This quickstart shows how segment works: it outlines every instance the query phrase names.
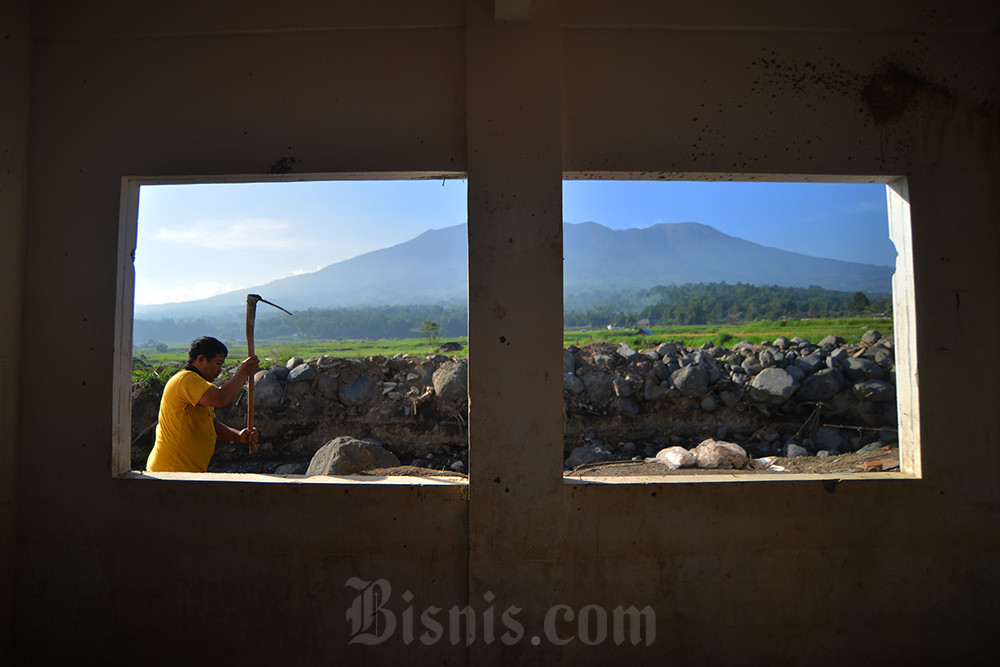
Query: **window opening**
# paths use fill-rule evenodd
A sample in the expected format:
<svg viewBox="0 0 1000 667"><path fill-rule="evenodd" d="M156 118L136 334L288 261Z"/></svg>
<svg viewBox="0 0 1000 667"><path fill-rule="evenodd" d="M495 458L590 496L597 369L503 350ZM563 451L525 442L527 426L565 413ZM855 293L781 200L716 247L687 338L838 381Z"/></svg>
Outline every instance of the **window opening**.
<svg viewBox="0 0 1000 667"><path fill-rule="evenodd" d="M380 442L388 456L377 455L376 468L407 466L406 472L458 476L467 472L468 261L466 183L463 178L421 175L418 179L352 177L347 179L268 182L180 182L169 179L124 179L122 267L119 282L125 307L119 315L122 348L132 367L118 374L128 391L118 391L119 412L131 417L131 431L119 433L115 446L115 473L143 469L153 444L162 389L167 379L184 365L191 340L205 335L220 339L230 350L217 384L227 380L246 355L246 296L254 293L294 313L292 318L263 304L257 308L253 339L262 370L255 376L255 425L261 434L257 454L250 455L246 444L218 442L208 472L304 474L318 449L339 436ZM218 419L236 429L246 424L247 394L245 386L233 403L215 410ZM356 466L349 462L330 473L351 474Z"/></svg>
<svg viewBox="0 0 1000 667"><path fill-rule="evenodd" d="M920 473L916 426L916 373L908 209L904 180L855 179L851 183L654 181L577 178L564 181L564 331L565 471L580 477L670 475L734 468L748 472L843 474L857 472Z"/></svg>

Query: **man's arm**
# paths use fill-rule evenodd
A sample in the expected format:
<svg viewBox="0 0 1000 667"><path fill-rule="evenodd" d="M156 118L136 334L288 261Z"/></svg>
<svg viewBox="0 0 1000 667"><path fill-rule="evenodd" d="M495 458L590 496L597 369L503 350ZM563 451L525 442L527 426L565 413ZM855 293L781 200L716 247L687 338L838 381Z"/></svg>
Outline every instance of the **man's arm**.
<svg viewBox="0 0 1000 667"><path fill-rule="evenodd" d="M259 370L259 359L255 355L246 359L239 367L231 379L220 387L212 386L206 390L198 404L215 408L224 407L233 401L248 378Z"/></svg>
<svg viewBox="0 0 1000 667"><path fill-rule="evenodd" d="M214 422L215 432L218 439L233 442L241 442L249 445L249 453L252 454L256 453L259 439L259 432L255 427L253 428L238 430L232 428L215 419Z"/></svg>

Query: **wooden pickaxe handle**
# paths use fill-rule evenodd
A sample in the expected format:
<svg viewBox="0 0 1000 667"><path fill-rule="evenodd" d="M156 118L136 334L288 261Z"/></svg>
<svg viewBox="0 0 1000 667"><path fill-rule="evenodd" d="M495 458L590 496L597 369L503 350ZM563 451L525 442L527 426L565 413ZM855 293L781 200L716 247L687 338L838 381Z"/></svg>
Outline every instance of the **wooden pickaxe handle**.
<svg viewBox="0 0 1000 667"><path fill-rule="evenodd" d="M254 356L255 352L254 347L254 336L256 307L258 302L263 302L291 315L293 314L278 305L263 299L260 295L254 294L247 294L246 322L247 352L248 357ZM247 422L247 428L250 429L254 427L254 377L252 374L248 379L247 387L248 391ZM256 447L251 447L250 454L256 453Z"/></svg>
<svg viewBox="0 0 1000 667"><path fill-rule="evenodd" d="M246 322L247 352L247 356L251 357L255 355L254 337L256 304L260 299L259 295L248 294L247 299ZM252 374L248 379L247 387L248 391L247 424L247 428L253 428L254 422L254 377Z"/></svg>

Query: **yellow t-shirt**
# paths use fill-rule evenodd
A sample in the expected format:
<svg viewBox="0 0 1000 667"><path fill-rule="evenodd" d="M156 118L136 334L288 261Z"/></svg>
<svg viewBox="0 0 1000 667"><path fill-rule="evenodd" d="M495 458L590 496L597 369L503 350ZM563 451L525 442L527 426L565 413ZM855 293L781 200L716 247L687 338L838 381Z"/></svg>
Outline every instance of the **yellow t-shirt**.
<svg viewBox="0 0 1000 667"><path fill-rule="evenodd" d="M161 400L154 447L147 460L147 470L154 472L205 472L215 449L216 440L214 408L198 404L205 392L213 385L194 371L182 370L171 377L165 386Z"/></svg>

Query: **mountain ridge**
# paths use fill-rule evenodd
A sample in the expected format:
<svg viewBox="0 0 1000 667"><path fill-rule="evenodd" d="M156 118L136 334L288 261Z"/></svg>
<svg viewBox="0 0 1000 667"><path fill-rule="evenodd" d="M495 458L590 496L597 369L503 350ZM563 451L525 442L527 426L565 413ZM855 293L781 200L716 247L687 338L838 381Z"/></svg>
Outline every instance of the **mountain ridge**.
<svg viewBox="0 0 1000 667"><path fill-rule="evenodd" d="M564 291L567 297L587 292L647 289L656 285L719 282L805 287L816 285L831 289L879 294L891 292L892 268L809 256L762 245L734 237L698 222L662 223L650 227L613 230L595 222L564 223ZM467 224L428 230L407 241L331 264L317 271L278 279L256 286L188 302L135 306L136 319L195 317L202 315L235 313L244 310L246 293L258 293L290 310L387 305L466 303L468 294Z"/></svg>

